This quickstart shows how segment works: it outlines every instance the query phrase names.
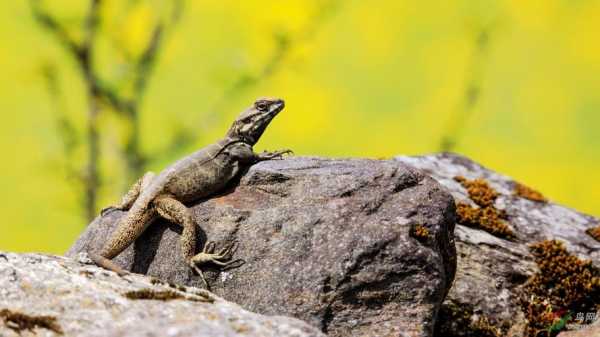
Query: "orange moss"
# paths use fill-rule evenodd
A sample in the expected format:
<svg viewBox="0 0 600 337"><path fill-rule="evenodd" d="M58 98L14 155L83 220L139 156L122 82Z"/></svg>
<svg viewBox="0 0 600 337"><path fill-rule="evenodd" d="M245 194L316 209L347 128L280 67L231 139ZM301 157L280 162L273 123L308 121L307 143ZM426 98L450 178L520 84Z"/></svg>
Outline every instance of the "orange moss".
<svg viewBox="0 0 600 337"><path fill-rule="evenodd" d="M527 199L532 201L545 203L547 200L541 193L531 188L520 183L516 182L514 186L514 195Z"/></svg>
<svg viewBox="0 0 600 337"><path fill-rule="evenodd" d="M172 288L176 289L182 292L187 292L187 288L185 286L177 284L171 283L169 283L168 286Z"/></svg>
<svg viewBox="0 0 600 337"><path fill-rule="evenodd" d="M164 283L163 281L157 278L151 276L150 279L150 283L153 285L163 285Z"/></svg>
<svg viewBox="0 0 600 337"><path fill-rule="evenodd" d="M468 180L462 176L458 176L453 179L460 183L466 189L468 193L470 198L478 205L483 208L483 207L492 206L499 195L499 193L489 186L489 185L486 181L482 179Z"/></svg>
<svg viewBox="0 0 600 337"><path fill-rule="evenodd" d="M151 277L150 282L153 285L161 285L176 289L182 292L187 292L187 288L185 286L177 284L171 283L167 283L155 277Z"/></svg>
<svg viewBox="0 0 600 337"><path fill-rule="evenodd" d="M492 207L480 208L475 208L463 202L459 202L457 205L457 213L459 220L458 222L463 225L470 227L482 229L496 236L508 239L514 239L515 235L505 222L502 219L502 213Z"/></svg>
<svg viewBox="0 0 600 337"><path fill-rule="evenodd" d="M481 314L475 315L473 310L472 305L461 303L456 303L452 301L448 301L441 306L436 323L434 336L455 337L499 337L503 336L505 331L491 323L487 316Z"/></svg>
<svg viewBox="0 0 600 337"><path fill-rule="evenodd" d="M168 290L161 290L159 291L151 289L139 289L141 290L130 291L125 293L124 296L130 299L137 300L160 300L165 301L179 299L185 299L185 296L174 291Z"/></svg>
<svg viewBox="0 0 600 337"><path fill-rule="evenodd" d="M505 212L497 209L493 206L495 201L500 194L488 185L484 179L478 179L470 181L463 177L457 175L454 179L466 188L470 198L480 207L476 208L464 202L457 202L457 208L458 222L465 226L482 229L496 236L508 239L514 239L515 235L503 219L507 219Z"/></svg>
<svg viewBox="0 0 600 337"><path fill-rule="evenodd" d="M179 299L192 301L203 302L209 302L211 303L215 301L211 298L200 295L192 296L186 296L175 291L167 289L167 290L142 289L128 292L122 295L133 300L159 300L164 301L175 300Z"/></svg>
<svg viewBox="0 0 600 337"><path fill-rule="evenodd" d="M596 226L598 227L591 228L586 230L586 233L596 240L600 242L600 226Z"/></svg>
<svg viewBox="0 0 600 337"><path fill-rule="evenodd" d="M63 333L62 329L56 321L56 318L51 316L32 316L20 312L4 309L0 311L0 318L4 320L5 326L19 334L23 331L27 330L32 332L37 327L46 329L62 335Z"/></svg>
<svg viewBox="0 0 600 337"><path fill-rule="evenodd" d="M418 239L425 240L427 240L429 236L430 232L429 231L425 226L421 225L415 225L412 232L413 236L414 237Z"/></svg>
<svg viewBox="0 0 600 337"><path fill-rule="evenodd" d="M571 315L571 320L576 313L596 312L600 307L600 272L592 265L591 261L582 260L570 254L561 242L554 240L548 240L534 244L529 248L540 270L530 280L525 289L526 295L522 303L523 309L529 323L525 334L530 337L544 337L555 336L565 328L557 323L562 319Z"/></svg>

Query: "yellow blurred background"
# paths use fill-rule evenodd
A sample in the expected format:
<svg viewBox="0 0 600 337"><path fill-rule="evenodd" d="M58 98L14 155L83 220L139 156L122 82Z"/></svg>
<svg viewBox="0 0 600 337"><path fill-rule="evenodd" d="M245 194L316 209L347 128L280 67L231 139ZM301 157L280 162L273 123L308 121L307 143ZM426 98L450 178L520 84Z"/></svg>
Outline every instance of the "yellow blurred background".
<svg viewBox="0 0 600 337"><path fill-rule="evenodd" d="M426 154L449 148L543 192L551 200L600 216L600 1L585 0L415 1L302 0L220 1L182 1L181 14L166 34L139 108L141 149L148 159L145 169L159 170L171 161L222 136L234 117L258 96L278 96L286 99L286 109L268 128L256 150L290 148L298 155L386 157L402 154ZM0 250L63 253L87 224L82 211L82 188L69 172L84 168L86 157L85 139L87 106L84 82L75 61L52 34L37 22L27 1L1 1L0 6L0 93L1 213ZM151 37L155 23L169 20L173 1L103 0L94 66L105 81L118 84L127 80L126 57L137 57ZM98 112L101 144L99 208L115 202L132 180L124 175L123 157L117 150L129 132L118 115L107 106ZM42 7L65 26L72 38L80 40L82 21L88 9L88 0L45 0ZM73 127L74 148L67 156L60 130L60 115ZM176 142L183 129L188 131L183 142ZM49 68L52 74L54 90L48 80Z"/></svg>

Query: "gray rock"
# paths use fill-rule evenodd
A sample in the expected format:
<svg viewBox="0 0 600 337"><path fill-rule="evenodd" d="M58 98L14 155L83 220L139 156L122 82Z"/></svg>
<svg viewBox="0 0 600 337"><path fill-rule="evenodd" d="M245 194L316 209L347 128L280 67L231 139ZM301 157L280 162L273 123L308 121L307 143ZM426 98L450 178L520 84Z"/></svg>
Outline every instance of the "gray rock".
<svg viewBox="0 0 600 337"><path fill-rule="evenodd" d="M325 337L320 331L296 319L285 317L269 317L249 312L236 305L198 288L175 288L142 275L132 275L122 278L113 273L92 265L82 264L73 259L37 254L0 253L0 337L35 336L114 336L212 336L256 336ZM164 296L165 300L142 299L149 296L154 297ZM18 331L19 327L32 330Z"/></svg>
<svg viewBox="0 0 600 337"><path fill-rule="evenodd" d="M519 301L525 283L538 269L528 249L530 244L548 239L555 239L564 242L569 251L581 258L591 260L596 267L600 267L600 244L584 232L600 223L600 220L552 202L542 203L515 196L513 192L516 182L512 179L487 169L468 159L454 154L441 154L419 157L400 157L394 158L399 162L413 166L430 175L452 192L457 201L465 201L471 203L463 186L454 180L454 176L463 176L470 180L483 177L500 195L494 205L497 209L505 210L508 217L507 223L516 235L516 239L511 241L496 237L483 230L457 225L455 231L458 262L456 278L441 311L436 336L482 336L481 332L475 335L468 323L477 321L483 318L502 331L501 335L523 336L523 329L526 323ZM467 313L466 324L457 323L456 317L451 314L458 312Z"/></svg>
<svg viewBox="0 0 600 337"><path fill-rule="evenodd" d="M455 253L452 235L455 215L454 200L439 184L419 171L394 160L341 159L295 158L263 162L253 166L236 182L219 195L192 205L194 217L203 232L199 234L199 251L207 237L221 245L235 240L241 244L235 256L247 262L240 267L220 272L210 268L205 274L215 293L250 310L265 314L287 315L302 319L331 336L430 336L438 308L449 288L455 273ZM198 277L193 275L180 256L179 227L158 220L135 244L116 258L116 262L129 270L155 276L165 281L189 285L200 285ZM117 211L93 222L66 255L72 256L89 249L98 250L113 230L116 222L123 214Z"/></svg>

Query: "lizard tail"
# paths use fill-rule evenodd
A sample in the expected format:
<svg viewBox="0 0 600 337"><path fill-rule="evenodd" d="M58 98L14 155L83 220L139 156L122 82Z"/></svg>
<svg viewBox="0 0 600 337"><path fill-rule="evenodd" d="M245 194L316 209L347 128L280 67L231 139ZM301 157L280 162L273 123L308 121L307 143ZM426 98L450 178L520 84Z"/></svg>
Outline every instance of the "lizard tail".
<svg viewBox="0 0 600 337"><path fill-rule="evenodd" d="M88 254L92 261L97 265L103 268L116 272L119 276L123 276L129 274L129 272L125 270L110 260L98 254L90 252L88 252Z"/></svg>

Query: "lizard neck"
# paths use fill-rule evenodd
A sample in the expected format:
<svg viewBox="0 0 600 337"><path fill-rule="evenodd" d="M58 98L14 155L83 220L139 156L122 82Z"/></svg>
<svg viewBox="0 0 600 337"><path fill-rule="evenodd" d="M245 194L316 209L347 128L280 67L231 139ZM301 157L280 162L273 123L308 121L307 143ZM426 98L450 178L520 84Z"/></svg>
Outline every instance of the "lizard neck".
<svg viewBox="0 0 600 337"><path fill-rule="evenodd" d="M230 136L228 135L219 142L220 145L224 148L225 148L233 144L240 143L251 145L251 143L241 137L235 136Z"/></svg>

